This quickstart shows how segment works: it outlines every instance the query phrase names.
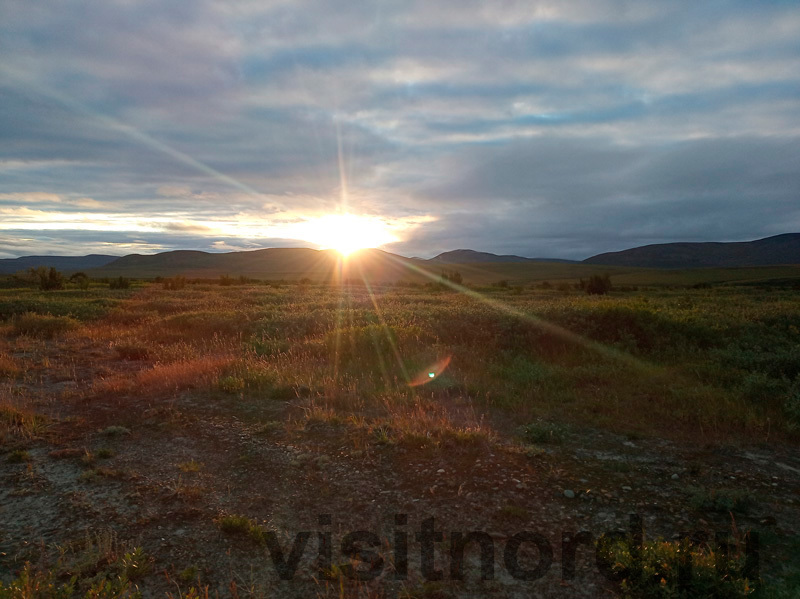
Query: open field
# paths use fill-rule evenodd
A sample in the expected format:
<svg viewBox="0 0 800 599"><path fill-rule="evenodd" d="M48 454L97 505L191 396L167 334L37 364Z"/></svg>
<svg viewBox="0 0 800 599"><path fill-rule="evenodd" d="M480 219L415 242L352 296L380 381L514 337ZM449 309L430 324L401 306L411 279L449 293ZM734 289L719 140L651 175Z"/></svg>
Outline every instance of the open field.
<svg viewBox="0 0 800 599"><path fill-rule="evenodd" d="M498 264L484 280L460 265L469 287L288 284L189 284L173 290L160 283L136 283L131 289L0 290L0 576L0 597L100 596L189 597L523 597L666 596L684 583L687 596L746 597L756 585L763 597L791 597L800 583L800 314L796 289L735 286L731 282L794 280L796 267L685 272L587 267L630 289L596 297L557 282L588 276L577 265L539 264L548 275L523 279L513 265ZM608 531L629 528L632 513L642 520L645 542L638 558L634 536L600 552L620 575L615 583L595 563L594 541ZM695 540L692 576L680 583L678 571L685 536ZM72 587L60 595L6 590L17 587ZM698 541L718 533L731 541L727 559L719 543ZM483 532L459 553L458 533ZM277 566L292 562L292 542L298 549L295 573ZM666 288L712 282L728 284L696 289ZM443 541L424 532L432 517ZM435 546L433 563L426 567L425 546Z"/></svg>

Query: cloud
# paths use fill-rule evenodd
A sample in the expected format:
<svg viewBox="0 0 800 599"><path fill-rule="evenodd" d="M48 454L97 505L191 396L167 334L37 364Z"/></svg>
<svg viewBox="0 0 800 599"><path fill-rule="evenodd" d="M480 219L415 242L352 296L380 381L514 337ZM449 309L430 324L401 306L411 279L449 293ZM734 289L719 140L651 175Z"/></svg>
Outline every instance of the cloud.
<svg viewBox="0 0 800 599"><path fill-rule="evenodd" d="M61 198L58 194L45 192L17 192L15 193L0 193L0 202L8 203L23 204L54 203L61 203Z"/></svg>
<svg viewBox="0 0 800 599"><path fill-rule="evenodd" d="M278 228L331 213L347 211L406 224L403 241L386 247L420 255L460 247L521 254L577 257L645 242L678 239L746 239L798 228L796 167L800 142L800 8L795 3L730 1L716 3L596 0L485 3L480 1L404 2L285 1L78 0L70 5L7 3L0 29L0 131L0 204L5 254L41 243L69 254L117 238L121 248L227 248L281 242Z"/></svg>

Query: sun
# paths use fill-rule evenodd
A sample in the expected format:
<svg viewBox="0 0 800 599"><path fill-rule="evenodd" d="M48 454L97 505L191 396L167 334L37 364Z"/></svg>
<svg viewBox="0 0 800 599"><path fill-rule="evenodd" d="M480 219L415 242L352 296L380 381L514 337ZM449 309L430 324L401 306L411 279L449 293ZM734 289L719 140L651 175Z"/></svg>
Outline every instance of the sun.
<svg viewBox="0 0 800 599"><path fill-rule="evenodd" d="M358 250L378 247L398 240L384 220L377 217L341 213L343 214L328 214L306 222L301 225L298 235L301 239L317 244L323 249L332 249L336 250L345 257Z"/></svg>

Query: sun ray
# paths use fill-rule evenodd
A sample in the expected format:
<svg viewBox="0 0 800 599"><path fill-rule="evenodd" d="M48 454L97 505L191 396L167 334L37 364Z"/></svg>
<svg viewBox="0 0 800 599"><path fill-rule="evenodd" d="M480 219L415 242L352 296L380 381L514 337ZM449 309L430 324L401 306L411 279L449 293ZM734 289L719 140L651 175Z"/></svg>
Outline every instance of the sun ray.
<svg viewBox="0 0 800 599"><path fill-rule="evenodd" d="M651 372L658 370L658 366L635 357L626 352L589 339L583 336L531 314L522 311L499 301L488 298L469 288L440 277L407 261L400 260L390 254L386 254L388 258L410 270L448 287L495 309L531 323L545 331L565 340L582 346L610 358L618 360L636 368Z"/></svg>
<svg viewBox="0 0 800 599"><path fill-rule="evenodd" d="M410 383L410 379L394 339L393 339L389 328L384 317L368 279L364 274L361 264L359 264L359 270L370 298L375 310L378 319L386 335L387 339L396 359L402 375L406 383Z"/></svg>

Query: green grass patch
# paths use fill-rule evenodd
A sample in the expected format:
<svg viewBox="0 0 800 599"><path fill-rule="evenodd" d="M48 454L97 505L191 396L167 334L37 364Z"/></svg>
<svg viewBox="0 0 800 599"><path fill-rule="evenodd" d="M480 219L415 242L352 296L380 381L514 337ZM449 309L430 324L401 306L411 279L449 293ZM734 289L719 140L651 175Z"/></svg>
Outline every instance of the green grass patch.
<svg viewBox="0 0 800 599"><path fill-rule="evenodd" d="M708 598L732 599L752 596L758 581L748 577L748 568L744 541L732 545L727 552L722 552L706 544L694 545L687 539L677 541L647 540L639 547L628 538L614 541L601 541L598 548L598 554L618 581L621 596L629 599Z"/></svg>

